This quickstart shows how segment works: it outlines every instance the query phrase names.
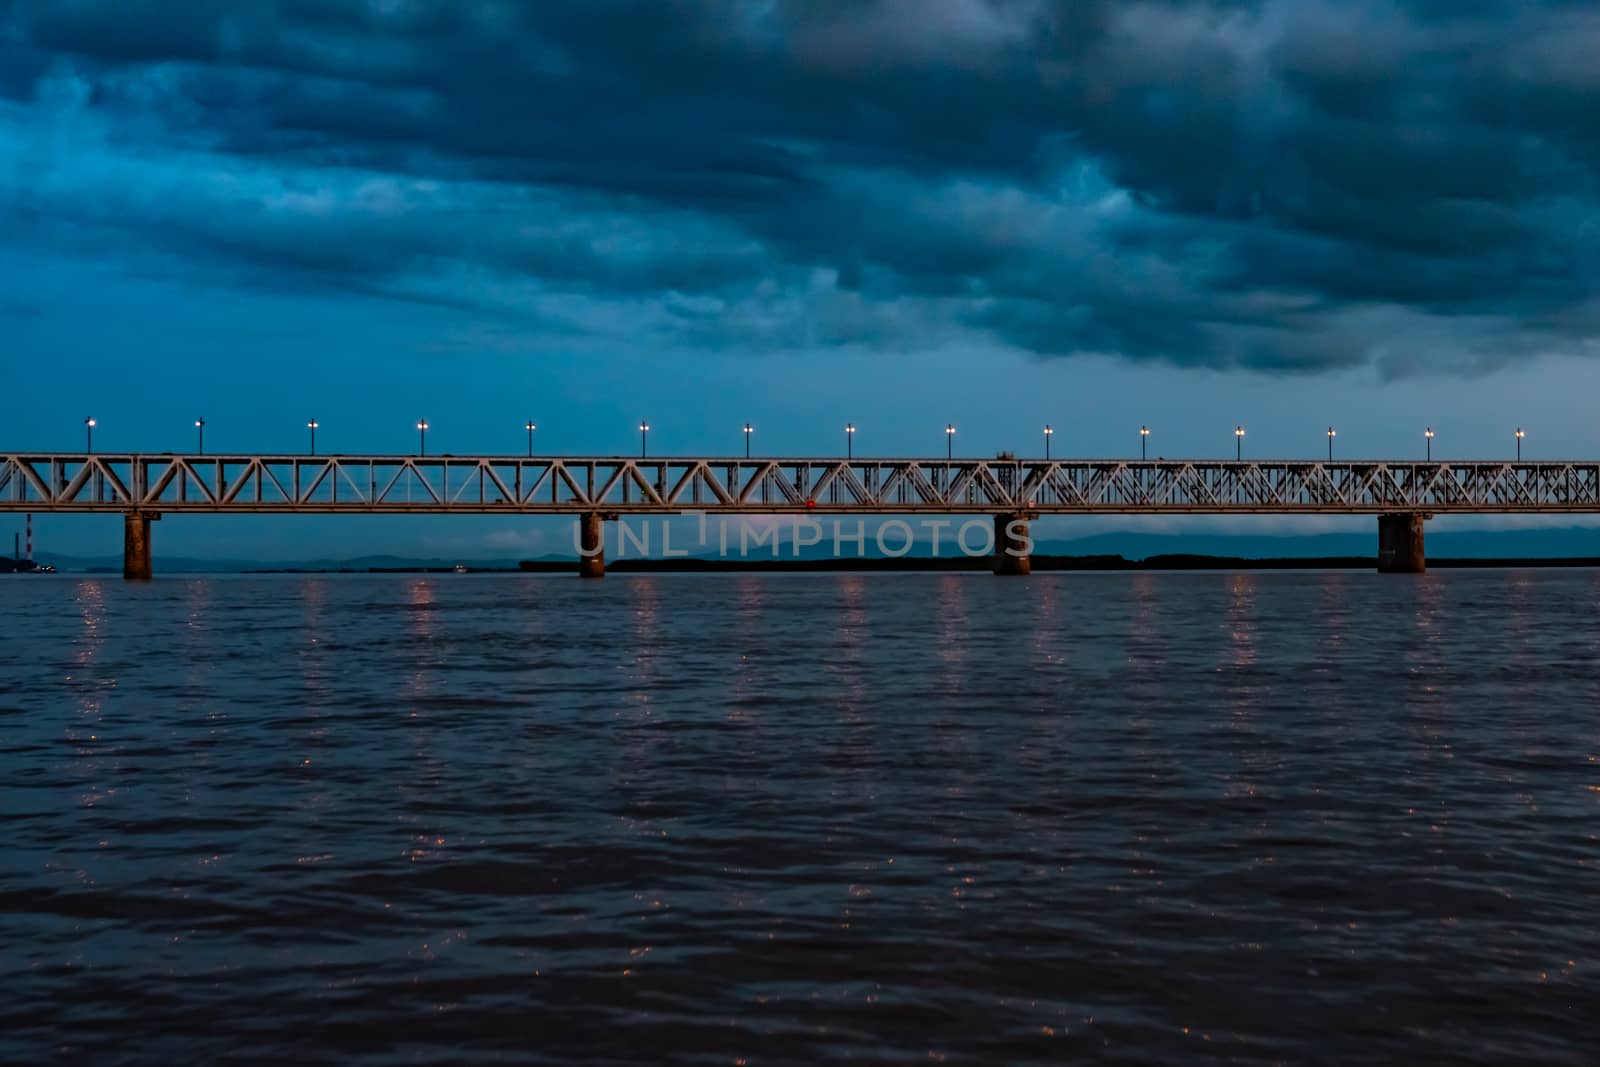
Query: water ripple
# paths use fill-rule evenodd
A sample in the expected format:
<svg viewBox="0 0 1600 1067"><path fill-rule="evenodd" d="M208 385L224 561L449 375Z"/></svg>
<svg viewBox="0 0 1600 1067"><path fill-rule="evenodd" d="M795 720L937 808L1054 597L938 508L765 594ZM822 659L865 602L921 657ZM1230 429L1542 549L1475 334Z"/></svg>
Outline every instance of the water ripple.
<svg viewBox="0 0 1600 1067"><path fill-rule="evenodd" d="M100 579L13 579L0 585L0 942L8 995L0 1005L0 1061L31 1062L714 1063L1394 1062L1588 1064L1600 1017L1600 741L1597 572L1452 572L1413 580L1356 573L1046 574L1009 582L978 575L615 576L595 584L545 577L372 576L170 579L139 587Z"/></svg>

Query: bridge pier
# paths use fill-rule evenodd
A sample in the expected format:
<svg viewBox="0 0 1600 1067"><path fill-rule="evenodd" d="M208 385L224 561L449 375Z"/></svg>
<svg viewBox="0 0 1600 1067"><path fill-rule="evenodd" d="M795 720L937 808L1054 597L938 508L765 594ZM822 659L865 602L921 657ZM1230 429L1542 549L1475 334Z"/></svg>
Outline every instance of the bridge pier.
<svg viewBox="0 0 1600 1067"><path fill-rule="evenodd" d="M1031 542L1028 532L1028 522L1025 516L1017 514L998 514L994 516L995 536L994 574L999 575L1025 576L1031 574Z"/></svg>
<svg viewBox="0 0 1600 1067"><path fill-rule="evenodd" d="M579 550L578 573L581 578L603 578L605 573L603 530L603 515L598 512L587 512L579 515Z"/></svg>
<svg viewBox="0 0 1600 1067"><path fill-rule="evenodd" d="M150 535L150 522L160 520L160 512L131 511L125 513L124 546L124 580L150 580L153 576Z"/></svg>
<svg viewBox="0 0 1600 1067"><path fill-rule="evenodd" d="M1379 573L1424 573L1426 569L1424 542L1424 522L1427 516L1420 512L1379 514L1379 543L1377 569Z"/></svg>

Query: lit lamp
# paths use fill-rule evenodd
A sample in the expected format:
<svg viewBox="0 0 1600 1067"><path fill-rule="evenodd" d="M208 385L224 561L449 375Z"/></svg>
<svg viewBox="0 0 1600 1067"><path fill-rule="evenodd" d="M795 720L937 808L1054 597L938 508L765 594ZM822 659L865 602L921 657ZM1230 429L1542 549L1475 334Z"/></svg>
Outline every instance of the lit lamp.
<svg viewBox="0 0 1600 1067"><path fill-rule="evenodd" d="M1235 434L1236 438L1236 460L1242 460L1242 441L1246 431L1240 426L1236 426Z"/></svg>
<svg viewBox="0 0 1600 1067"><path fill-rule="evenodd" d="M1429 462L1431 462L1431 443L1436 433L1429 427L1425 429L1426 457Z"/></svg>
<svg viewBox="0 0 1600 1067"><path fill-rule="evenodd" d="M196 419L194 424L197 430L197 454L204 454L203 436L205 423L204 417L201 417Z"/></svg>
<svg viewBox="0 0 1600 1067"><path fill-rule="evenodd" d="M1522 441L1525 435L1523 429L1519 427L1515 430L1516 446L1516 453L1518 462L1521 462L1521 453Z"/></svg>
<svg viewBox="0 0 1600 1067"><path fill-rule="evenodd" d="M647 434L650 427L648 423L641 421L639 428L641 435L641 458L647 457Z"/></svg>
<svg viewBox="0 0 1600 1067"><path fill-rule="evenodd" d="M743 427L746 459L750 459L750 436L753 431L753 426L747 421Z"/></svg>
<svg viewBox="0 0 1600 1067"><path fill-rule="evenodd" d="M419 431L419 455L425 455L425 436L429 426L428 422L424 419L418 421L417 428Z"/></svg>
<svg viewBox="0 0 1600 1067"><path fill-rule="evenodd" d="M310 436L310 453L313 457L316 453L315 436L319 423L314 417L308 421L307 425Z"/></svg>
<svg viewBox="0 0 1600 1067"><path fill-rule="evenodd" d="M947 463L953 456L953 437L956 431L953 424L947 424L946 430L947 440Z"/></svg>
<svg viewBox="0 0 1600 1067"><path fill-rule="evenodd" d="M525 424L525 429L527 433L527 451L530 458L533 456L533 436L537 426L532 420L528 420Z"/></svg>
<svg viewBox="0 0 1600 1067"><path fill-rule="evenodd" d="M845 429L847 444L847 459L853 459L853 436L856 431L856 428L853 423L847 423Z"/></svg>
<svg viewBox="0 0 1600 1067"><path fill-rule="evenodd" d="M1045 459L1050 460L1050 450L1051 438L1054 431L1050 425L1046 424L1043 429L1045 452Z"/></svg>
<svg viewBox="0 0 1600 1067"><path fill-rule="evenodd" d="M1140 429L1141 441L1141 461L1147 460L1147 440L1150 432L1147 426L1142 425Z"/></svg>
<svg viewBox="0 0 1600 1067"><path fill-rule="evenodd" d="M1327 428L1328 450L1328 460L1331 464L1333 460L1333 449L1334 439L1337 434L1336 430L1331 426Z"/></svg>
<svg viewBox="0 0 1600 1067"><path fill-rule="evenodd" d="M85 421L86 431L86 451L92 453L92 432L97 423L93 417L86 417Z"/></svg>

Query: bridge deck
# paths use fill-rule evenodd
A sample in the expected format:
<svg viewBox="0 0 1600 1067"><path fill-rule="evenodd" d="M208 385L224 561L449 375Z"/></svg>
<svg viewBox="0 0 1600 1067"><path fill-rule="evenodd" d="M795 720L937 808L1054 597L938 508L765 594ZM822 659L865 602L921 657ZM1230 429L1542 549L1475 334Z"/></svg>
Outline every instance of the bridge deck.
<svg viewBox="0 0 1600 1067"><path fill-rule="evenodd" d="M1179 460L906 459L509 456L79 454L0 454L0 510L41 512L356 513L543 513L804 512L877 514L938 513L1191 513L1365 514L1409 511L1436 513L1600 513L1600 461L1425 461Z"/></svg>

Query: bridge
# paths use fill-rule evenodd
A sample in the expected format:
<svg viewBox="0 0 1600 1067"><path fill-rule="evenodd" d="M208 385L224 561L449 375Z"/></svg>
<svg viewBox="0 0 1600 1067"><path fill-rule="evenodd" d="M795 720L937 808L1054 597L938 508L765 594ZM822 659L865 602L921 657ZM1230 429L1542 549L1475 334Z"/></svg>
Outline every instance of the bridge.
<svg viewBox="0 0 1600 1067"><path fill-rule="evenodd" d="M150 523L165 514L202 513L520 514L577 516L580 523L580 574L603 575L602 521L626 515L666 515L687 512L735 514L993 515L996 523L996 573L1027 574L1026 523L1042 515L1133 514L1373 514L1379 519L1379 571L1420 573L1425 567L1423 522L1436 514L1600 513L1600 462L1204 460L955 459L783 458L242 454L77 453L0 453L0 512L120 513L125 516L124 573L129 578L151 577Z"/></svg>

